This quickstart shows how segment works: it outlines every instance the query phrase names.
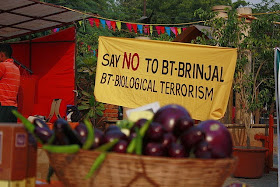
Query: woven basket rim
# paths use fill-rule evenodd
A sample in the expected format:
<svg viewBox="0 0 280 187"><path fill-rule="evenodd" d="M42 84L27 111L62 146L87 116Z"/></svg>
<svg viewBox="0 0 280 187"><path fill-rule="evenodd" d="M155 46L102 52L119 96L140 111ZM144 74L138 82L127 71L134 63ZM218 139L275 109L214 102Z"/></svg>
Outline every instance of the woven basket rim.
<svg viewBox="0 0 280 187"><path fill-rule="evenodd" d="M90 166L94 161L102 152L95 150L80 150L78 153L72 154L51 153L46 151L52 165L59 179L67 186L82 186L87 187L96 186L101 187L114 186L119 187L130 186L136 184L139 186L147 185L147 182L155 186L166 187L173 186L174 182L178 186L221 186L226 178L232 173L236 165L238 159L235 157L219 159L180 158L176 158L155 156L137 155L133 154L109 152L104 162L98 170L89 180L85 180L82 176L86 176L88 171L90 170ZM75 171L79 170L80 174L76 176L72 176ZM178 177L177 172L185 173L182 177ZM202 176L206 180L201 180ZM153 178L150 177L152 173Z"/></svg>
<svg viewBox="0 0 280 187"><path fill-rule="evenodd" d="M230 161L236 161L237 159L237 157L233 156L229 158L219 158L215 159L213 158L209 159L195 158L188 158L190 157L182 158L178 158L162 156L156 156L140 155L125 153L108 152L107 154L109 157L112 156L116 158L119 157L120 159L131 158L146 160L152 161L173 162L177 163L194 162L204 162L208 164L221 162ZM79 152L73 154L87 153L91 153L94 152L99 154L103 152L95 150L84 150L80 149ZM71 155L72 154L62 153L51 153L47 151L46 150L47 154L50 154L69 155Z"/></svg>

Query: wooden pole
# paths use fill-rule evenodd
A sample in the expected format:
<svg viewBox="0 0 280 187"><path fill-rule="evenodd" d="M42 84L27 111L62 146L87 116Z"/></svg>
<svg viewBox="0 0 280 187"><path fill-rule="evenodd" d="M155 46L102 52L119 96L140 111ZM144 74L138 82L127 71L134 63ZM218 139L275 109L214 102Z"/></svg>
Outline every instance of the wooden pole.
<svg viewBox="0 0 280 187"><path fill-rule="evenodd" d="M146 0L143 0L143 16L146 16Z"/></svg>

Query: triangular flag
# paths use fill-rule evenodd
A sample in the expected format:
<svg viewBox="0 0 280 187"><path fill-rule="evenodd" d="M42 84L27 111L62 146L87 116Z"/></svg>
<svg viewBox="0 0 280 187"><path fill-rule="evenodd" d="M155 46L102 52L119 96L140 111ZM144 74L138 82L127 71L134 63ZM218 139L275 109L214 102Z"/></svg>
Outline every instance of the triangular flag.
<svg viewBox="0 0 280 187"><path fill-rule="evenodd" d="M101 19L100 20L100 21L104 29L106 28L106 24L105 20Z"/></svg>
<svg viewBox="0 0 280 187"><path fill-rule="evenodd" d="M107 20L106 19L106 24L107 24L109 31L111 28L111 21Z"/></svg>
<svg viewBox="0 0 280 187"><path fill-rule="evenodd" d="M184 27L183 30L184 31L188 28Z"/></svg>
<svg viewBox="0 0 280 187"><path fill-rule="evenodd" d="M127 27L131 33L132 30L132 25L130 23L126 23Z"/></svg>
<svg viewBox="0 0 280 187"><path fill-rule="evenodd" d="M89 44L88 46L88 51L92 50L91 49L91 46Z"/></svg>
<svg viewBox="0 0 280 187"><path fill-rule="evenodd" d="M159 36L161 33L161 26L157 26L155 27Z"/></svg>
<svg viewBox="0 0 280 187"><path fill-rule="evenodd" d="M100 23L100 20L96 18L94 18L94 20L96 27L100 28L99 27Z"/></svg>
<svg viewBox="0 0 280 187"><path fill-rule="evenodd" d="M82 21L78 21L79 25L81 26L82 25Z"/></svg>
<svg viewBox="0 0 280 187"><path fill-rule="evenodd" d="M180 26L178 29L177 27L178 34L182 34L181 33L182 30Z"/></svg>
<svg viewBox="0 0 280 187"><path fill-rule="evenodd" d="M161 33L164 34L165 32L165 27L161 26L160 25L161 31Z"/></svg>
<svg viewBox="0 0 280 187"><path fill-rule="evenodd" d="M111 25L114 31L116 30L116 22L115 21L111 21Z"/></svg>
<svg viewBox="0 0 280 187"><path fill-rule="evenodd" d="M143 25L137 25L138 29L142 35L143 32Z"/></svg>
<svg viewBox="0 0 280 187"><path fill-rule="evenodd" d="M170 36L171 32L170 27L165 27L165 29L168 35Z"/></svg>
<svg viewBox="0 0 280 187"><path fill-rule="evenodd" d="M59 28L56 28L51 31L55 32L58 32L59 30Z"/></svg>
<svg viewBox="0 0 280 187"><path fill-rule="evenodd" d="M153 27L154 26L150 25L150 30L151 36L153 33Z"/></svg>
<svg viewBox="0 0 280 187"><path fill-rule="evenodd" d="M177 32L177 27L170 27L171 31L175 34L176 37L178 33Z"/></svg>
<svg viewBox="0 0 280 187"><path fill-rule="evenodd" d="M94 19L93 18L89 18L88 20L91 26L92 27L93 27Z"/></svg>
<svg viewBox="0 0 280 187"><path fill-rule="evenodd" d="M145 25L144 28L144 33L149 34L149 25Z"/></svg>
<svg viewBox="0 0 280 187"><path fill-rule="evenodd" d="M98 57L98 49L96 49L96 57Z"/></svg>
<svg viewBox="0 0 280 187"><path fill-rule="evenodd" d="M121 22L116 22L116 25L119 31L121 30Z"/></svg>
<svg viewBox="0 0 280 187"><path fill-rule="evenodd" d="M134 29L135 33L137 33L137 25L135 24L131 24L133 29Z"/></svg>
<svg viewBox="0 0 280 187"><path fill-rule="evenodd" d="M96 52L97 51L93 50L93 56L96 56Z"/></svg>

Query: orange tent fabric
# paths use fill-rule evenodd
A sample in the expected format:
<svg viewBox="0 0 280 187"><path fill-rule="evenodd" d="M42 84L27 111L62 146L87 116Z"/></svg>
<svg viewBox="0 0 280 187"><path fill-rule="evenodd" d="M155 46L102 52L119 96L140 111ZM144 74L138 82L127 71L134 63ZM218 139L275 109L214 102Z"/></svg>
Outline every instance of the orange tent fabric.
<svg viewBox="0 0 280 187"><path fill-rule="evenodd" d="M76 33L74 27L72 27L50 35L29 41L20 42L11 44L14 52L13 57L22 64L33 71L34 74L30 76L27 72L20 68L22 73L21 82L21 86L19 94L19 111L26 116L33 115L42 115L48 117L53 99L62 99L60 107L60 113L62 117L66 116L66 105L73 105L75 94L73 91L75 88L75 37Z"/></svg>

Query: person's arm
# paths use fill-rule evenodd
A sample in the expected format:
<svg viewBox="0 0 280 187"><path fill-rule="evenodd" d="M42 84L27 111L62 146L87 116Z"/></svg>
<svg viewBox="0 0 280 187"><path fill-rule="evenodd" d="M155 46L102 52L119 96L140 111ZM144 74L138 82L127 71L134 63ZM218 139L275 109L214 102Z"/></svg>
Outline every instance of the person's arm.
<svg viewBox="0 0 280 187"><path fill-rule="evenodd" d="M5 74L6 70L5 66L1 63L0 64L0 78L1 80L4 74Z"/></svg>

